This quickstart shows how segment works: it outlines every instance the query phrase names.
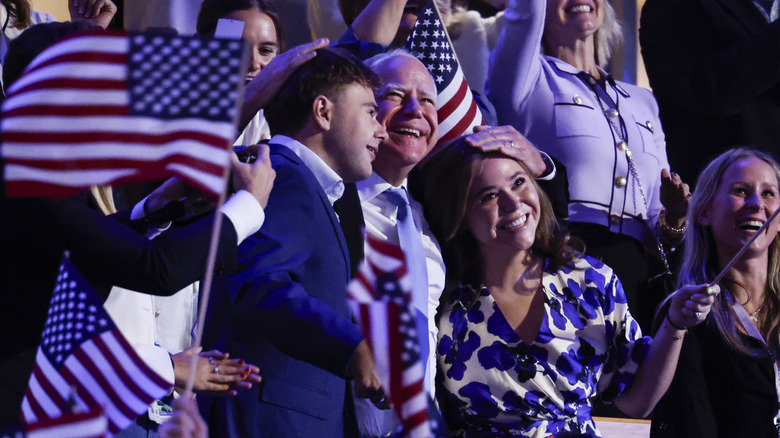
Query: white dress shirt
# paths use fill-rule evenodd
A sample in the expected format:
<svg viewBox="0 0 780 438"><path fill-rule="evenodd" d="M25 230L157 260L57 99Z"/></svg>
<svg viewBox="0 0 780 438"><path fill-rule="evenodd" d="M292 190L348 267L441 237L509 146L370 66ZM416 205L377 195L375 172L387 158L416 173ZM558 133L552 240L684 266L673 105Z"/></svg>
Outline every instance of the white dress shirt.
<svg viewBox="0 0 780 438"><path fill-rule="evenodd" d="M271 138L270 143L284 145L293 151L309 169L313 174L325 192L330 202L331 206L344 195L345 185L341 177L332 169L314 152L296 140L283 135L276 135Z"/></svg>
<svg viewBox="0 0 780 438"><path fill-rule="evenodd" d="M439 303L439 299L445 286L445 268L439 245L424 218L421 204L409 197L414 220L420 231L423 247L425 251L428 276L428 290L427 309L418 309L428 316L429 345L428 362L425 367L426 371L425 387L433 396L434 381L436 366L436 355L435 350L438 331L435 320L436 311ZM396 217L397 207L381 194L393 186L376 173L372 173L369 178L356 184L361 203L367 233L384 241L398 245L399 241L396 225ZM407 183L405 179L401 186L406 187ZM417 304L421 300L413 300L413 304Z"/></svg>

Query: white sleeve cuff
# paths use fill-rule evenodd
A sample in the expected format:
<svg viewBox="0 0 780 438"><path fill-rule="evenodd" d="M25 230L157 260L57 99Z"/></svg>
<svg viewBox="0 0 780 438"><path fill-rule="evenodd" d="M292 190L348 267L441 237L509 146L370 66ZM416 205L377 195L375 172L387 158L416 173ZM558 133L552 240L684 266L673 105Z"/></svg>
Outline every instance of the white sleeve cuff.
<svg viewBox="0 0 780 438"><path fill-rule="evenodd" d="M546 165L546 169L544 174L536 179L537 180L547 181L551 180L555 177L556 173L556 168L554 163L550 157L546 152L539 151L543 161Z"/></svg>
<svg viewBox="0 0 780 438"><path fill-rule="evenodd" d="M131 214L130 216L130 220L136 220L144 218L145 214L143 206L149 196L146 196L132 208Z"/></svg>
<svg viewBox="0 0 780 438"><path fill-rule="evenodd" d="M237 235L239 244L245 239L259 230L263 223L265 218L264 211L262 207L255 197L245 190L241 190L236 193L224 204L220 210L223 213L230 219L235 228Z"/></svg>

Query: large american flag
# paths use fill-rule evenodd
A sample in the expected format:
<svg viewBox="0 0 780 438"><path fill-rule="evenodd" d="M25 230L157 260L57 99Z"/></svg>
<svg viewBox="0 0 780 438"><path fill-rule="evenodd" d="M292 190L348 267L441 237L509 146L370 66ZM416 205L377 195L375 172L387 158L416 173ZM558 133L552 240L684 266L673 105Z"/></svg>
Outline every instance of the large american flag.
<svg viewBox="0 0 780 438"><path fill-rule="evenodd" d="M139 181L176 175L217 197L224 189L224 172L229 163L229 147L234 139L238 96L244 79L243 43L239 40L223 40L153 34L92 31L65 38L40 54L9 89L9 95L3 106L1 154L4 160L7 191L10 196L69 196L91 185Z"/></svg>
<svg viewBox="0 0 780 438"><path fill-rule="evenodd" d="M357 274L348 287L348 296L352 311L362 328L363 333L373 351L377 373L404 428L404 435L410 437L432 437L428 408L428 398L423 386L424 367L421 359L411 301L411 280L406 266L404 254L400 247L367 235L365 258Z"/></svg>
<svg viewBox="0 0 780 438"><path fill-rule="evenodd" d="M405 47L425 65L433 77L437 90L437 111L439 126L439 145L466 133L471 133L474 126L484 124L483 116L471 91L452 47L446 30L434 1L431 0L423 9L406 43Z"/></svg>
<svg viewBox="0 0 780 438"><path fill-rule="evenodd" d="M62 262L35 364L22 405L22 418L26 425L60 417L65 414L83 412L98 408L105 412L110 433L114 434L127 426L146 410L151 402L171 392L172 386L147 366L121 334L88 284L65 256Z"/></svg>

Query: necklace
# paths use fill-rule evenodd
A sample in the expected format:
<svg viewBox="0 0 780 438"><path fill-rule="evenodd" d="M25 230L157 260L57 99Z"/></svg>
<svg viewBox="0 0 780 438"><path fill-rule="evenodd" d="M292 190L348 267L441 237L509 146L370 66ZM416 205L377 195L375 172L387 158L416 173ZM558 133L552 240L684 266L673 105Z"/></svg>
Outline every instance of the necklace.
<svg viewBox="0 0 780 438"><path fill-rule="evenodd" d="M603 101L598 92L599 85L594 77L586 73L578 76L591 88L608 123L617 149L625 154L631 182L632 190L632 197L634 212L637 213L637 200L636 193L639 192L645 211L645 215L649 215L649 203L638 174L638 170L634 162L632 152L628 144L628 134L624 120L618 109L621 92L616 87L616 98L614 101L614 108L609 108L608 103ZM667 274L671 275L671 272L666 253L657 233L652 233L665 271L649 279L652 281ZM617 119L617 125L614 119Z"/></svg>
<svg viewBox="0 0 780 438"><path fill-rule="evenodd" d="M753 312L748 315L748 316L752 321L757 323L758 321L758 319L757 314L764 308L765 304L762 304L760 307Z"/></svg>

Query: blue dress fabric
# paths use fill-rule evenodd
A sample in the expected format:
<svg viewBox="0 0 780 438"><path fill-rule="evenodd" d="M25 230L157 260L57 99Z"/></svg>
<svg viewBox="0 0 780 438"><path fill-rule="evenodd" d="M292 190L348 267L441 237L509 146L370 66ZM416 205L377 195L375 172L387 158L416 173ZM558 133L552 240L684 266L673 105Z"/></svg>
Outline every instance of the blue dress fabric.
<svg viewBox="0 0 780 438"><path fill-rule="evenodd" d="M477 292L472 287L463 287L453 292L440 320L438 359L442 384L438 393L445 421L456 436L468 437L505 436L546 437L566 432L601 437L590 414L593 398L611 401L629 386L652 340L642 336L640 328L629 312L622 286L610 267L586 255L568 267L552 270L546 262L543 276L544 318L535 340L529 344L524 343L505 319L486 287Z"/></svg>

